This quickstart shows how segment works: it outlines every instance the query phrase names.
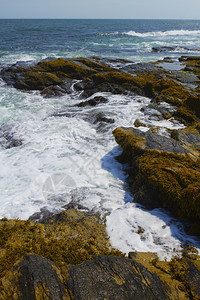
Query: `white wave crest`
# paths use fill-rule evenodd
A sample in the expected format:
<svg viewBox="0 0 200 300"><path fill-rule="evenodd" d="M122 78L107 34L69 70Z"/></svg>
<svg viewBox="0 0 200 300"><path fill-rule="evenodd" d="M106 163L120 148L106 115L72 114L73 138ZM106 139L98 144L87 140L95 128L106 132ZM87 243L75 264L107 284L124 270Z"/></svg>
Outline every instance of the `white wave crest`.
<svg viewBox="0 0 200 300"><path fill-rule="evenodd" d="M133 31L125 32L122 34L126 35L140 37L153 37L170 36L176 36L193 35L200 35L200 30L171 30L169 31L161 31L149 32L141 33Z"/></svg>

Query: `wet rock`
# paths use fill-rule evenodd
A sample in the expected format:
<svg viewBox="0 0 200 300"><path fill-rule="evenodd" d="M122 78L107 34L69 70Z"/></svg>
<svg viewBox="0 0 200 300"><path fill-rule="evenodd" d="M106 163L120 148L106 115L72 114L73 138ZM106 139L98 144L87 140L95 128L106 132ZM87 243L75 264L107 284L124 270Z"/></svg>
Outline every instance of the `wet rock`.
<svg viewBox="0 0 200 300"><path fill-rule="evenodd" d="M96 113L92 113L90 116L90 121L92 124L96 124L100 122L108 123L111 124L115 122L116 121L112 118L107 117L107 115L106 115L102 112L94 112Z"/></svg>
<svg viewBox="0 0 200 300"><path fill-rule="evenodd" d="M141 120L136 119L134 123L134 126L137 127L146 127L146 124L145 124L141 122L139 121Z"/></svg>
<svg viewBox="0 0 200 300"><path fill-rule="evenodd" d="M119 68L124 66L128 64L132 64L133 62L133 61L125 59L114 58L98 57L94 57L98 62L107 64L111 66L111 67L115 67Z"/></svg>
<svg viewBox="0 0 200 300"><path fill-rule="evenodd" d="M186 279L190 290L193 297L200 297L200 274L199 270L195 264L190 261L188 261L188 267L186 271Z"/></svg>
<svg viewBox="0 0 200 300"><path fill-rule="evenodd" d="M171 77L180 82L184 84L188 84L189 86L189 84L198 85L199 81L198 77L195 75L191 73L187 73L178 71L172 71L171 73Z"/></svg>
<svg viewBox="0 0 200 300"><path fill-rule="evenodd" d="M137 129L129 128L118 128L113 131L116 141L123 148L123 152L120 158L121 161L128 162L132 168L129 172L129 183L134 195L134 200L150 207L162 207L171 211L176 216L184 220L190 221L191 232L200 235L199 229L200 215L200 165L199 152L197 148L199 148L199 135L196 131L196 137L191 134L172 133L173 137L179 136L176 139L164 137L156 134L150 130L144 133Z"/></svg>
<svg viewBox="0 0 200 300"><path fill-rule="evenodd" d="M41 208L40 211L35 213L29 217L29 220L32 222L46 223L50 222L55 215L55 213L51 212L47 209L45 208Z"/></svg>
<svg viewBox="0 0 200 300"><path fill-rule="evenodd" d="M86 260L90 260L96 255L113 255L122 256L123 254L119 251L112 248L109 242L109 239L106 232L105 224L102 223L99 215L75 210L70 208L57 214L43 213L43 217L39 219L39 223L28 220L8 220L5 218L0 221L0 233L1 238L0 243L1 247L0 260L0 278L4 277L8 279L8 273L13 267L15 265L19 263L25 255L34 254L44 257L52 261L61 268L62 275L67 277L66 270L70 264L76 265L81 263ZM12 289L13 283L8 288L7 281L5 281L4 288L9 294ZM7 296L2 298L1 279L0 282L0 299L11 299ZM32 264L32 260L29 262L26 261L27 264ZM37 220L34 216L34 221Z"/></svg>
<svg viewBox="0 0 200 300"><path fill-rule="evenodd" d="M23 143L22 139L18 138L14 128L15 128L15 124L12 124L6 123L1 126L0 127L0 144L3 148L7 149L15 147L21 146Z"/></svg>
<svg viewBox="0 0 200 300"><path fill-rule="evenodd" d="M171 47L165 46L159 46L161 47L157 46L159 47L153 47L152 50L154 52L164 52L179 51L179 52L182 51L200 51L200 48L196 47L195 49L194 47L192 48L184 46L175 46Z"/></svg>
<svg viewBox="0 0 200 300"><path fill-rule="evenodd" d="M186 145L187 143L190 147L192 144L192 147L200 149L200 135L190 132L189 132L182 130L173 130L171 133L171 137L174 139L183 143Z"/></svg>
<svg viewBox="0 0 200 300"><path fill-rule="evenodd" d="M176 50L177 47L171 47L165 46L161 46L159 47L153 47L152 50L154 52L167 52Z"/></svg>
<svg viewBox="0 0 200 300"><path fill-rule="evenodd" d="M68 209L73 209L80 210L89 211L89 210L88 208L84 206L79 203L77 202L79 201L72 201L74 200L70 201L67 205L66 204L63 208L67 210Z"/></svg>
<svg viewBox="0 0 200 300"><path fill-rule="evenodd" d="M116 138L116 141L122 145L123 145L127 142L126 139L128 138L132 139L131 141L135 151L137 150L140 153L144 152L147 150L152 150L167 151L173 153L187 153L190 151L187 149L185 149L183 143L172 138L170 138L154 133L151 129L146 132L144 132L138 129L132 128L122 128L124 127L114 130L114 134ZM119 135L119 141L118 138L118 133Z"/></svg>
<svg viewBox="0 0 200 300"><path fill-rule="evenodd" d="M149 119L152 120L158 120L167 119L171 118L174 111L174 108L170 106L166 103L163 102L159 104L155 103L153 101L148 105L146 106L141 108L141 110L145 115L149 116Z"/></svg>
<svg viewBox="0 0 200 300"><path fill-rule="evenodd" d="M62 84L62 86L57 85L53 86L50 86L45 88L41 91L41 95L45 97L46 98L54 97L58 96L62 96L66 94L71 94L72 92L71 88L72 84L73 81L69 80L68 83L66 80L65 84Z"/></svg>
<svg viewBox="0 0 200 300"><path fill-rule="evenodd" d="M111 118L110 119L108 112L107 114L103 112L99 111L92 111L87 114L81 115L79 116L81 117L86 121L90 122L91 124L95 125L97 131L101 131L101 132L105 131L110 128L110 125L114 123L115 123L115 119Z"/></svg>
<svg viewBox="0 0 200 300"><path fill-rule="evenodd" d="M44 94L46 88L51 87L50 90L46 90L46 97L50 92L50 96L52 96L52 85L57 91L56 86L62 86L73 79L82 79L87 77L98 72L105 71L109 71L111 68L107 65L99 63L91 59L80 58L74 59L68 59L58 58L60 59L48 60L42 61L36 64L28 65L23 65L15 64L9 67L2 70L1 75L4 80L7 84L12 85L18 89L27 90L44 90Z"/></svg>
<svg viewBox="0 0 200 300"><path fill-rule="evenodd" d="M135 64L132 64L125 66L121 68L122 71L127 72L131 74L139 73L150 72L158 72L160 68L153 63L139 63Z"/></svg>
<svg viewBox="0 0 200 300"><path fill-rule="evenodd" d="M158 276L151 273L143 266L135 261L124 258L104 256L97 256L94 261L89 262L85 262L81 265L76 267L71 267L69 271L69 279L67 282L67 286L71 291L75 299L128 299L168 299L168 293L166 288Z"/></svg>
<svg viewBox="0 0 200 300"><path fill-rule="evenodd" d="M166 299L195 299L199 294L200 266L197 251L189 247L183 251L183 258L177 257L168 262L159 260L155 253L129 252L129 258L124 258L121 252L110 248L109 240L105 230L105 225L101 224L100 217L96 214L85 213L69 208L76 204L74 200L69 206L68 210L55 214L47 214L40 223L33 223L29 220L9 220L5 218L0 220L1 245L0 260L0 298L17 300L28 299L56 299L60 300L69 299ZM143 228L138 228L142 232Z"/></svg>
<svg viewBox="0 0 200 300"><path fill-rule="evenodd" d="M76 106L80 107L91 106L96 106L96 105L108 102L108 99L104 98L106 97L101 96L97 96L93 98L92 99L81 102L76 105Z"/></svg>

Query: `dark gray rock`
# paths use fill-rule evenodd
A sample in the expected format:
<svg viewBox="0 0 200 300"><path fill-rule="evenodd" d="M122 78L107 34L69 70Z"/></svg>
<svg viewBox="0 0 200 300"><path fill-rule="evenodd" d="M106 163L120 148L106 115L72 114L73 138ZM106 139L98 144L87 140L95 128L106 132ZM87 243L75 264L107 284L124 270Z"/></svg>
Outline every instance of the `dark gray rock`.
<svg viewBox="0 0 200 300"><path fill-rule="evenodd" d="M40 295L41 299L62 300L66 294L64 287L56 271L57 266L51 261L47 259L37 255L28 255L23 258L23 261L18 264L15 268L15 271L19 271L20 275L18 282L19 289L21 293L19 300L33 300L37 299L36 296L36 290L37 288Z"/></svg>
<svg viewBox="0 0 200 300"><path fill-rule="evenodd" d="M186 273L186 277L188 280L189 287L191 291L192 291L194 296L198 299L200 296L200 273L199 271L193 263L189 261L188 264L189 267Z"/></svg>
<svg viewBox="0 0 200 300"><path fill-rule="evenodd" d="M60 85L62 86L57 85L53 86L54 85L45 88L41 91L41 95L45 97L46 98L54 97L58 96L62 96L66 94L71 94L72 92L71 86L73 81L69 79L67 82L65 79L65 84Z"/></svg>
<svg viewBox="0 0 200 300"><path fill-rule="evenodd" d="M200 148L200 135L195 134L190 132L184 132L180 130L173 130L171 133L171 137L176 140L183 143L187 143L191 145L195 148Z"/></svg>
<svg viewBox="0 0 200 300"><path fill-rule="evenodd" d="M176 50L177 47L171 47L165 46L161 46L159 47L153 47L152 50L154 52L167 52Z"/></svg>
<svg viewBox="0 0 200 300"><path fill-rule="evenodd" d="M22 139L18 138L16 133L14 127L15 129L15 124L10 123L6 123L1 126L0 127L0 145L5 149L7 149L15 147L21 146L23 143Z"/></svg>
<svg viewBox="0 0 200 300"><path fill-rule="evenodd" d="M124 67L120 68L121 71L126 72L132 74L136 73L137 72L143 73L146 72L157 72L159 71L159 67L152 63L138 63L136 64L130 64Z"/></svg>
<svg viewBox="0 0 200 300"><path fill-rule="evenodd" d="M76 106L80 107L91 106L96 106L96 105L108 102L108 99L104 98L106 97L101 96L97 96L89 100L83 101L77 104Z"/></svg>
<svg viewBox="0 0 200 300"><path fill-rule="evenodd" d="M111 300L116 299L122 300L126 299L128 300L133 299L137 300L148 299L168 299L166 289L160 279L154 274L149 272L145 267L133 260L125 258L106 256L97 256L94 261L87 261L78 266L71 266L69 272L69 278L67 282L67 286L71 291L75 299L83 300L88 299L109 299Z"/></svg>
<svg viewBox="0 0 200 300"><path fill-rule="evenodd" d="M146 132L140 131L142 130L132 128L134 134L135 134L140 137L142 137L146 139L145 144L145 148L144 150L152 149L171 152L174 153L185 153L190 152L183 147L183 143L172 138L163 136L153 132L151 129ZM130 128L125 128L128 129L132 129Z"/></svg>

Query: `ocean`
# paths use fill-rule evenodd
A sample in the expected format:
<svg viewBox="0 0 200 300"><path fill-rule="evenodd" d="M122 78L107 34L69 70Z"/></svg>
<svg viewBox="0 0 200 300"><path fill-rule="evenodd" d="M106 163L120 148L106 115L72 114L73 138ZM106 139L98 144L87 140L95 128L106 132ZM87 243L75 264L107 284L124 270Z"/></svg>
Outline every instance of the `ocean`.
<svg viewBox="0 0 200 300"><path fill-rule="evenodd" d="M181 249L181 245L187 243L200 248L200 243L197 238L187 235L184 231L183 224L162 209L149 210L133 202L133 198L125 182L127 166L122 165L115 160L115 156L120 154L121 150L116 144L112 135L112 130L119 126L132 127L136 118L148 125L163 126L163 134L167 134L165 128L184 128L183 124L177 122L161 121L149 114L145 114L141 109L150 103L150 99L141 96L115 95L108 93L97 93L96 96L104 95L109 101L96 107L78 108L72 107L81 101L79 93L75 92L69 95L47 99L42 97L37 91L31 92L23 92L7 86L0 78L0 217L27 219L36 212L47 210L55 212L62 210L71 201L78 206L106 216L107 231L113 246L126 253L130 251L148 251L157 252L160 258L169 258L175 254ZM48 57L88 57L92 56L127 59L135 62L156 61L168 56L176 60L182 55L200 55L200 20L43 20L15 20L1 19L0 24L0 69L18 61L39 61ZM104 113L115 121L102 130L92 121L91 116L96 113ZM22 146L11 148L5 148L5 138L6 134L23 141ZM68 112L67 116L59 117L52 116L57 112ZM89 121L84 116L88 116Z"/></svg>

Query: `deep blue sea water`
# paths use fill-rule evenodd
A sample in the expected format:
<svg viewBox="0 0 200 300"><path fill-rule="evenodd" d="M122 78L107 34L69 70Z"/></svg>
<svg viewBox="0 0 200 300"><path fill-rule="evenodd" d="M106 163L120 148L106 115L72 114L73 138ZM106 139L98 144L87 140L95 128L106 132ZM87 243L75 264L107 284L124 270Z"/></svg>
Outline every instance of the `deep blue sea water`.
<svg viewBox="0 0 200 300"><path fill-rule="evenodd" d="M163 46L173 46L177 47L175 51L178 55L187 53L195 49L200 48L200 20L83 20L43 19L2 20L0 22L0 57L2 62L13 62L19 59L39 59L45 56L52 56L56 57L61 56L71 57L78 56L103 56L127 58L136 61L147 60L154 60L158 57L169 56L173 56L175 53L156 54L152 52L152 47Z"/></svg>
<svg viewBox="0 0 200 300"><path fill-rule="evenodd" d="M89 107L81 108L73 105L82 101L79 94L74 91L70 94L62 97L44 98L36 91L30 92L23 92L6 85L0 78L0 217L27 219L30 215L43 209L55 212L60 210L71 201L94 212L99 212L102 216L106 216L107 231L113 246L126 253L130 251L148 251L157 252L161 258L169 258L181 249L181 245L185 243L192 244L200 249L200 241L193 237L186 235L182 224L167 212L161 209L148 210L133 202L133 196L129 191L125 183L126 173L123 166L115 160L115 156L121 154L121 149L117 146L111 131L118 126L132 127L137 118L146 125L142 130L148 130L148 126L160 126L160 134L167 134L167 129L183 128L185 126L172 119L168 120L161 120L157 111L151 112L150 99L135 95L113 95L109 93L97 93L93 96L101 95L107 98L107 102L96 107ZM135 62L146 61L154 61L169 56L176 60L180 55L200 55L200 21L186 20L0 20L0 68L18 61L40 60L49 57L57 57L98 56L114 58L125 58ZM116 121L102 130L91 120L100 113ZM23 142L20 147L6 148L6 140L8 136ZM164 52L156 53L152 51L152 47L174 47ZM66 117L51 117L56 112L66 112ZM169 104L161 103L170 109Z"/></svg>

